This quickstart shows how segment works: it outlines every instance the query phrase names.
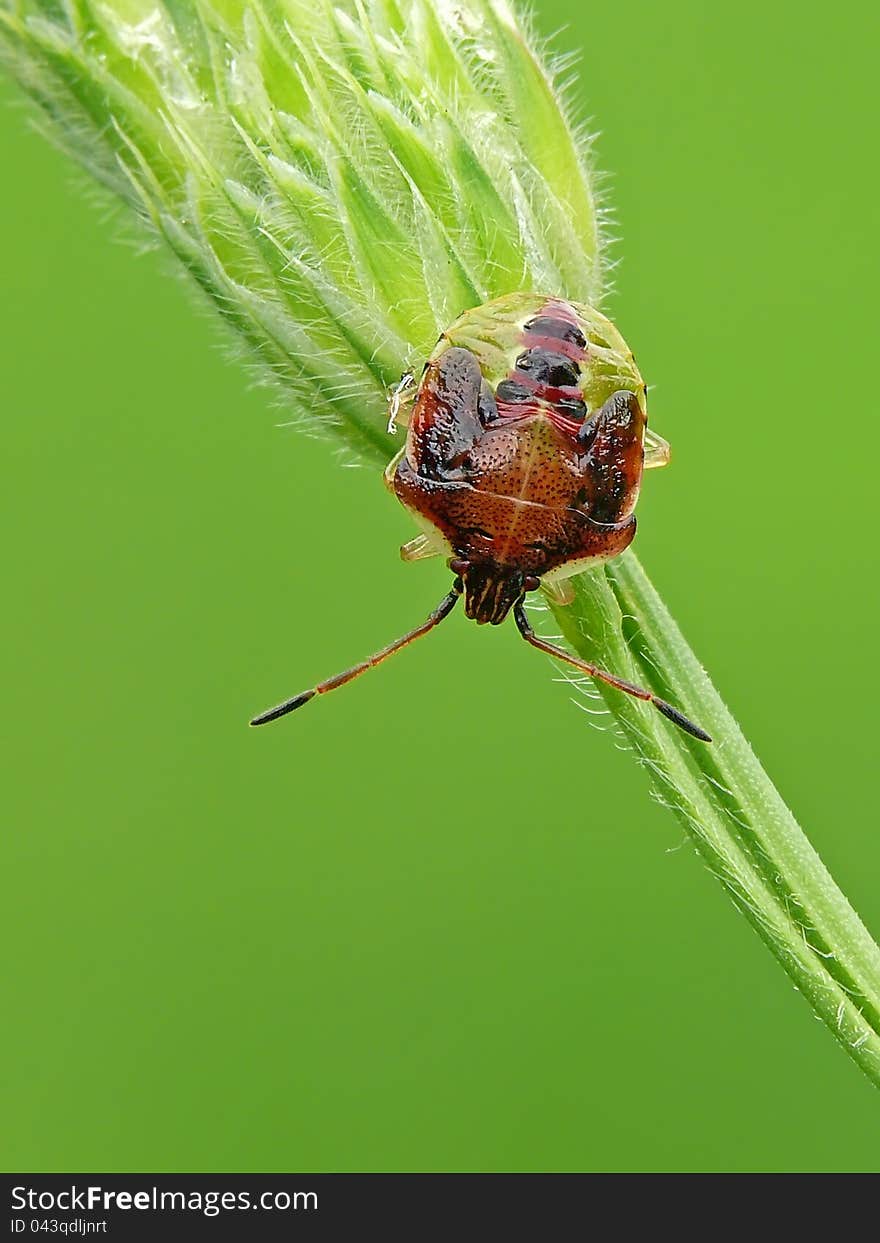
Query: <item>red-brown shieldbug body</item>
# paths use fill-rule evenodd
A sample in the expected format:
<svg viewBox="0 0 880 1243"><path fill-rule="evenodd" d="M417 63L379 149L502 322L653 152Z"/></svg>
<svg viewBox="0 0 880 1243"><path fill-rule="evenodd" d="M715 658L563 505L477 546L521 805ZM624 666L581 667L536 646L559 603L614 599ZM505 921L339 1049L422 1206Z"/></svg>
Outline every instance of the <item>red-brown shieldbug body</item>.
<svg viewBox="0 0 880 1243"><path fill-rule="evenodd" d="M534 633L524 609L524 595L540 588L558 603L571 602L568 577L619 554L631 543L636 530L635 508L645 467L665 465L669 457L668 444L647 431L646 389L629 348L611 322L589 306L550 296L514 293L465 312L440 336L415 389L408 373L392 397L390 427L414 397L405 446L386 469L386 482L424 530L400 550L406 561L444 554L455 577L451 590L425 622L367 660L258 716L251 724L264 724L353 679L439 624L463 594L466 615L480 624L500 624L511 610L520 633L532 645L621 690L653 704L670 720L699 739L710 741L708 735L667 702L547 642Z"/></svg>

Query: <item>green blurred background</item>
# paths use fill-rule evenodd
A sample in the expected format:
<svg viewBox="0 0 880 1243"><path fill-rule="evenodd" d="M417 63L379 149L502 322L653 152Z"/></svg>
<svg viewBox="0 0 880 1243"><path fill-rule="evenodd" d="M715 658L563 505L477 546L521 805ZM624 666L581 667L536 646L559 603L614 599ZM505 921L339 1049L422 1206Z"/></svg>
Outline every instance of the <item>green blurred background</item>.
<svg viewBox="0 0 880 1243"><path fill-rule="evenodd" d="M442 565L403 566L395 549L414 531L372 470L342 470L326 447L298 436L218 345L218 333L160 257L117 244L118 227L66 161L31 132L7 82L0 112L4 562L4 940L10 961L2 1055L11 1079L1 1162L6 1170L875 1170L880 1168L880 1098L842 1054L693 853L674 818L650 801L643 774L574 708L546 661L520 644L512 626L488 634L455 615L436 636L305 716L249 733L248 714L360 657L424 616L446 588ZM623 241L611 310L653 386L653 424L675 444L674 468L649 476L641 506L640 555L814 842L869 925L880 932L877 772L876 387L877 6L865 3L793 12L788 5L624 2L583 11L541 0L538 27L584 55L582 106L602 132L597 152Z"/></svg>

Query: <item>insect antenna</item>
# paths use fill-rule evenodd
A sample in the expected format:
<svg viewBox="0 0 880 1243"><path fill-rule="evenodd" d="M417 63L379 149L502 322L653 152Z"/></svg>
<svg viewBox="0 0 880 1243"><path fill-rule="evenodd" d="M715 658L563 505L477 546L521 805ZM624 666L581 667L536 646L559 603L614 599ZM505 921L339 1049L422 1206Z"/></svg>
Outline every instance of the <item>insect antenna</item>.
<svg viewBox="0 0 880 1243"><path fill-rule="evenodd" d="M447 617L454 607L462 591L461 581L457 578L452 589L423 623L360 663L306 690L259 714L250 721L251 726L263 725L279 718L299 708L317 696L345 685L368 670L376 666L416 639L428 633Z"/></svg>
<svg viewBox="0 0 880 1243"><path fill-rule="evenodd" d="M574 656L557 646L539 637L534 631L528 619L521 600L514 607L514 620L523 638L534 647L636 698L651 703L668 719L681 729L703 742L712 742L710 735L688 719L680 710L652 693Z"/></svg>

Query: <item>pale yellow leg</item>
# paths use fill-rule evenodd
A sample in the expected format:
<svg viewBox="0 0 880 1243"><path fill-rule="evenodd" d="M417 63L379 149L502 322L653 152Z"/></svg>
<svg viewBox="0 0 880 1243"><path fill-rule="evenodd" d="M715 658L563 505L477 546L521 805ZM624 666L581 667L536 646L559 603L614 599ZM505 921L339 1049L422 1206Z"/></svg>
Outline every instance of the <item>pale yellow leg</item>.
<svg viewBox="0 0 880 1243"><path fill-rule="evenodd" d="M541 587L548 599L555 604L565 606L569 605L573 602L575 594L572 586L569 580L564 579L553 582L542 582Z"/></svg>
<svg viewBox="0 0 880 1243"><path fill-rule="evenodd" d="M439 555L440 549L424 534L420 534L401 546L400 553L402 560L409 562L427 559Z"/></svg>
<svg viewBox="0 0 880 1243"><path fill-rule="evenodd" d="M671 451L669 443L650 429L646 429L644 436L644 469L660 468L667 465L670 461Z"/></svg>
<svg viewBox="0 0 880 1243"><path fill-rule="evenodd" d="M397 430L397 422L408 409L416 394L416 390L414 386L415 378L412 372L406 371L391 394L389 401L388 412L387 432L394 435ZM406 417L403 421L408 422L408 412Z"/></svg>

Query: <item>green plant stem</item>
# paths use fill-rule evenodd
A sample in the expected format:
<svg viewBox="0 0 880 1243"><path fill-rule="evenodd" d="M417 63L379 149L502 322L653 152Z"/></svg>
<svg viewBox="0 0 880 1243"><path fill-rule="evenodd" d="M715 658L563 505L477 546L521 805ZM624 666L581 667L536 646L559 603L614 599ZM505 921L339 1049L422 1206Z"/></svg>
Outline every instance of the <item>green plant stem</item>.
<svg viewBox="0 0 880 1243"><path fill-rule="evenodd" d="M844 1048L875 1083L880 1082L880 950L838 887L773 785L633 553L629 551L603 569L580 577L572 608L553 607L556 619L569 644L587 660L611 662L611 667L680 705L711 732L714 742L710 748L686 736L647 707L605 686L598 687L627 739L645 767L657 797L675 812L709 867Z"/></svg>
<svg viewBox="0 0 880 1243"><path fill-rule="evenodd" d="M144 227L170 248L261 368L299 412L325 428L353 455L382 467L397 446L385 432L386 390L407 366L419 367L441 332L463 308L520 289L597 302L602 293L601 217L589 171L588 144L572 127L545 63L503 0L342 0L334 6L277 0L0 0L0 55L41 113L48 134L132 209ZM607 687L598 688L622 736L647 772L655 795L677 814L703 858L851 1058L880 1085L880 952L795 822L635 558L630 552L601 569L578 577L572 606L553 608L564 637L581 656L658 691L711 731L714 745L699 744L645 705Z"/></svg>

